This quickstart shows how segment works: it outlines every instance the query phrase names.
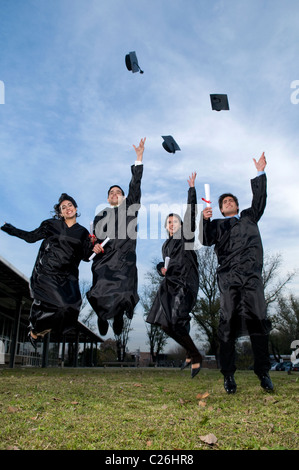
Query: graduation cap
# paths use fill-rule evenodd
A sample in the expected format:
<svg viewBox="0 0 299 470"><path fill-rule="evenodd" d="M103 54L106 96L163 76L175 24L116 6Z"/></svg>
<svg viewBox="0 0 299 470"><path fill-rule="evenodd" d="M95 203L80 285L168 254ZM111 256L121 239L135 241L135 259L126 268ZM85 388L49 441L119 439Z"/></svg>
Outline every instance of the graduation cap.
<svg viewBox="0 0 299 470"><path fill-rule="evenodd" d="M163 136L161 137L165 140L164 141L162 144L163 148L168 152L171 153L175 153L175 151L180 150L181 150L177 143L172 136L168 135L170 136Z"/></svg>
<svg viewBox="0 0 299 470"><path fill-rule="evenodd" d="M228 98L226 94L210 94L211 105L213 110L219 111L224 110L229 110Z"/></svg>
<svg viewBox="0 0 299 470"><path fill-rule="evenodd" d="M134 73L140 71L141 74L145 73L140 69L135 51L134 51L132 52L131 52L125 56L125 60L126 66L128 70L133 72Z"/></svg>

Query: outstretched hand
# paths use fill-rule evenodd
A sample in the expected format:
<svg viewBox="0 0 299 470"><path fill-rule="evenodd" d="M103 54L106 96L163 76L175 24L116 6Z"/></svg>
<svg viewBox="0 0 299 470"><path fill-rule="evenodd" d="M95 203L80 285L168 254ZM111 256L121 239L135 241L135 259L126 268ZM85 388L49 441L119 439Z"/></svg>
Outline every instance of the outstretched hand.
<svg viewBox="0 0 299 470"><path fill-rule="evenodd" d="M263 152L259 160L257 161L253 158L254 163L256 167L257 171L264 171L264 170L266 166L267 162L266 163L265 153Z"/></svg>
<svg viewBox="0 0 299 470"><path fill-rule="evenodd" d="M137 161L142 161L143 157L145 141L146 141L146 136L145 138L140 140L139 146L137 148L134 144L133 146L135 150L137 157Z"/></svg>
<svg viewBox="0 0 299 470"><path fill-rule="evenodd" d="M187 181L188 181L189 187L194 187L195 185L195 180L197 175L195 171L194 174L193 172L191 176L189 176L189 177Z"/></svg>

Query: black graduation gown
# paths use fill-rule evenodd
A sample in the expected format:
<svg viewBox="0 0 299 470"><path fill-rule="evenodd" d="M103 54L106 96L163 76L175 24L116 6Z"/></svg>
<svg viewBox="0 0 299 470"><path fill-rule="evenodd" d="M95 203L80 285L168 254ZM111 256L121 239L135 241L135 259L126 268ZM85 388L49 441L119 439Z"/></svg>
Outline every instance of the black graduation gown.
<svg viewBox="0 0 299 470"><path fill-rule="evenodd" d="M263 257L263 248L260 233L257 224L263 213L266 205L266 175L262 174L250 181L253 195L251 207L241 212L239 219L235 217L203 221L203 231L202 244L208 246L215 245L215 250L218 260L218 281L220 292L220 313L219 336L221 340L226 341L241 336L255 334L267 334L270 330L270 322L266 316L266 307L262 277Z"/></svg>
<svg viewBox="0 0 299 470"><path fill-rule="evenodd" d="M39 228L32 231L26 231L16 228L9 224L5 224L1 229L11 235L22 239L29 243L33 243L40 240L43 240L38 253L30 280L30 287L31 295L38 304L41 302L47 306L47 321L50 326L54 327L53 323L60 322L62 316L69 316L68 322L67 326L64 322L64 328L75 326L78 318L80 308L82 301L78 282L79 272L78 268L81 260L88 261L88 258L92 252L92 247L88 230L77 223L70 227L61 219L49 219L42 222ZM51 315L56 318L50 318ZM68 311L72 313L68 315Z"/></svg>
<svg viewBox="0 0 299 470"><path fill-rule="evenodd" d="M87 294L88 301L98 316L105 321L125 312L128 318L133 318L134 309L139 300L137 291L138 285L136 259L137 215L140 208L141 190L141 180L143 172L143 165L131 165L132 176L127 197L118 207L107 207L94 218L94 233L100 243L108 236L111 240L104 246L104 252L95 257L92 265L93 281L92 287Z"/></svg>
<svg viewBox="0 0 299 470"><path fill-rule="evenodd" d="M162 280L150 311L147 317L146 321L151 324L155 324L166 327L179 334L187 334L190 321L190 313L195 304L197 298L199 282L197 257L194 251L194 237L196 218L196 192L195 188L189 188L188 195L188 206L183 223L183 228L179 237L169 237L164 243L162 247L162 255L164 262L157 265L158 273L164 265L165 259L168 256L170 260L166 274ZM187 225L191 228L187 232Z"/></svg>

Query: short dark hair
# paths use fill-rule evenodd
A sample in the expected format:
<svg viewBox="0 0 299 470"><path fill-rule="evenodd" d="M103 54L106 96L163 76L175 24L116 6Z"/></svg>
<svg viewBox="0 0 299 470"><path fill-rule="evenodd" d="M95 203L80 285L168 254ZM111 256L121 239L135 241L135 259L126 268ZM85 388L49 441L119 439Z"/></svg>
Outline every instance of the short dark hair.
<svg viewBox="0 0 299 470"><path fill-rule="evenodd" d="M110 190L115 187L119 188L121 190L122 194L122 196L125 196L125 194L122 188L118 185L112 185L108 190L108 198L109 196Z"/></svg>
<svg viewBox="0 0 299 470"><path fill-rule="evenodd" d="M222 214L222 207L223 201L226 197L230 197L233 198L238 208L238 211L236 212L239 212L239 203L237 197L230 193L225 193L221 195L218 200L219 208Z"/></svg>

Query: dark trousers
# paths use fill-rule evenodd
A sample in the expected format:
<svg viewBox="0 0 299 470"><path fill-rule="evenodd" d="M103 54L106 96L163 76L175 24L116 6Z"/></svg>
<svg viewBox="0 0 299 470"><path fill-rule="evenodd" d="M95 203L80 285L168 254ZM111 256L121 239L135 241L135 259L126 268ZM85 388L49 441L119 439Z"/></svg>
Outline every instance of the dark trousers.
<svg viewBox="0 0 299 470"><path fill-rule="evenodd" d="M268 335L261 335L257 334L250 336L251 343L254 359L254 372L259 376L269 371L270 367L270 363L268 345ZM219 357L220 361L221 371L224 376L229 375L233 375L236 370L235 361L235 340L229 340L225 342L220 340L220 353Z"/></svg>
<svg viewBox="0 0 299 470"><path fill-rule="evenodd" d="M79 305L77 309L69 307L68 308L58 307L46 303L38 300L34 299L31 308L29 320L29 328L36 334L43 334L44 332L52 329L59 333L67 332L67 331L76 327L79 313Z"/></svg>
<svg viewBox="0 0 299 470"><path fill-rule="evenodd" d="M164 327L162 327L166 334L176 341L176 342L186 350L186 358L190 358L192 363L194 364L201 363L202 361L202 357L200 353L194 343L188 332L185 328L179 333L168 327L162 326Z"/></svg>

